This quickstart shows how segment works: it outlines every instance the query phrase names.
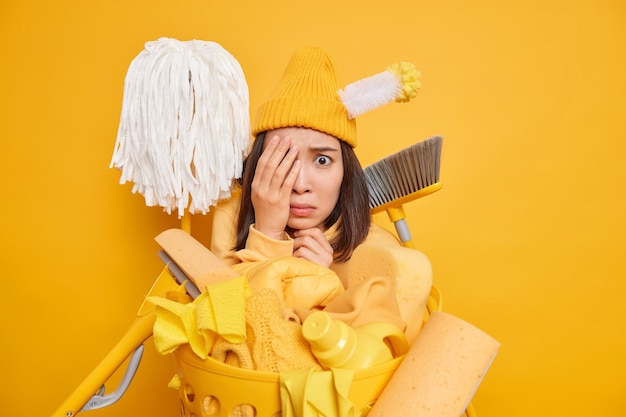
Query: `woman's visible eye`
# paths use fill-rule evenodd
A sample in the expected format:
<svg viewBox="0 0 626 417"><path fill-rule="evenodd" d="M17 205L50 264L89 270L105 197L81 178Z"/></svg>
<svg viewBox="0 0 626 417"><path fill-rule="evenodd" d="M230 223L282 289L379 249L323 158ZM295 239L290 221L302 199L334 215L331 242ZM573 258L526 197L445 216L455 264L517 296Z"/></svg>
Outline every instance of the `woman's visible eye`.
<svg viewBox="0 0 626 417"><path fill-rule="evenodd" d="M323 155L318 155L315 159L315 164L323 166L327 166L327 165L331 164L332 161L330 157Z"/></svg>

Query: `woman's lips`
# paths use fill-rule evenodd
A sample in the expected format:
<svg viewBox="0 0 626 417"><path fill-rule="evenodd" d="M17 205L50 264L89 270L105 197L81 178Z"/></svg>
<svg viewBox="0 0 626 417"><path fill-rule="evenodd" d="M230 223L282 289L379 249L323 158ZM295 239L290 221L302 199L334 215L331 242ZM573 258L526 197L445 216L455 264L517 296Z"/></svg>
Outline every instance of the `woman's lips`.
<svg viewBox="0 0 626 417"><path fill-rule="evenodd" d="M309 216L314 210L314 208L310 206L304 205L299 205L295 204L290 206L290 213L295 216L302 217Z"/></svg>

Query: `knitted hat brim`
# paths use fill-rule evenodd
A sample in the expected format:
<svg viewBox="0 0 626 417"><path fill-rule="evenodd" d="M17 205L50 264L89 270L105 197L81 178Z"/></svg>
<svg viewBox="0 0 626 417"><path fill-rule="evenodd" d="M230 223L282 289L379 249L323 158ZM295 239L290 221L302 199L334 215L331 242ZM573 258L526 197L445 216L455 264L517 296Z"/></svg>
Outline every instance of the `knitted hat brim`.
<svg viewBox="0 0 626 417"><path fill-rule="evenodd" d="M256 135L261 132L286 127L302 127L317 130L335 137L345 142L354 148L356 144L356 121L348 119L347 111L344 105L338 100L331 100L319 97L279 97L262 104L258 109L256 122L252 134Z"/></svg>

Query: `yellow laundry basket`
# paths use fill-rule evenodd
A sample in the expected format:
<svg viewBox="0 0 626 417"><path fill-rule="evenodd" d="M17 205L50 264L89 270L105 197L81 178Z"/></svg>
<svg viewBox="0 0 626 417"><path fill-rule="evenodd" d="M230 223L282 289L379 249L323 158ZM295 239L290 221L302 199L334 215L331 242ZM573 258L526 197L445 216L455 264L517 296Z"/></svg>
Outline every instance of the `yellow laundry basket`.
<svg viewBox="0 0 626 417"><path fill-rule="evenodd" d="M279 374L249 370L228 365L210 358L203 360L193 353L187 344L178 348L174 353L174 364L181 383L180 387L181 415L185 417L281 417L281 411L279 381ZM354 404L357 411L369 409L378 397L401 362L401 357L381 365L356 371L348 397ZM430 312L441 310L441 296L437 288L433 286L427 305L426 320Z"/></svg>

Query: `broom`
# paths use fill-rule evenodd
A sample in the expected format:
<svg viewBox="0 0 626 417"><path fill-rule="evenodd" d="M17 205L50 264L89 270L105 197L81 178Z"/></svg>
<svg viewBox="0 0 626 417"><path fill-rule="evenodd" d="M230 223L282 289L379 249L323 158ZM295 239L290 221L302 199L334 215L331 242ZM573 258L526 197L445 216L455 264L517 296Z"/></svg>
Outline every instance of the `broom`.
<svg viewBox="0 0 626 417"><path fill-rule="evenodd" d="M413 247L402 204L425 195L438 189L439 156L442 138L436 137L389 156L364 169L370 200L369 205L373 214L386 209L394 224L404 246ZM422 86L419 80L421 74L412 63L403 61L390 66L384 71L352 83L338 91L338 96L346 108L349 120L393 101L400 102L408 102L417 95L417 90Z"/></svg>
<svg viewBox="0 0 626 417"><path fill-rule="evenodd" d="M403 208L403 204L431 193L441 188L439 181L439 168L442 138L436 136L391 155L369 166L364 169L370 198L369 205L373 214L386 210L404 246L414 248ZM419 79L421 75L412 63L403 61L390 66L384 71L352 83L338 91L338 96L345 106L350 119L391 102L408 102L417 95L417 91L421 86Z"/></svg>
<svg viewBox="0 0 626 417"><path fill-rule="evenodd" d="M369 204L372 214L387 211L389 218L393 222L399 237L405 247L414 248L403 205L441 189L442 185L439 180L440 160L443 137L435 136L428 139L414 144L400 151L390 155L364 168L369 195Z"/></svg>

